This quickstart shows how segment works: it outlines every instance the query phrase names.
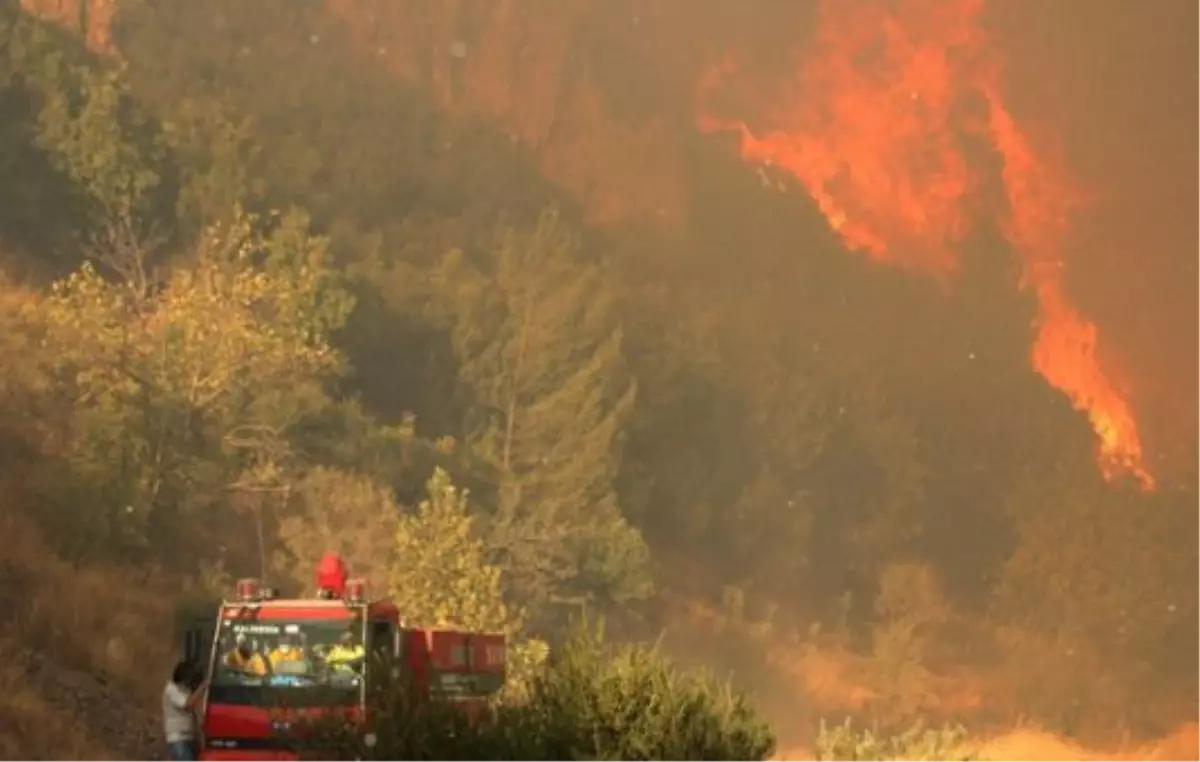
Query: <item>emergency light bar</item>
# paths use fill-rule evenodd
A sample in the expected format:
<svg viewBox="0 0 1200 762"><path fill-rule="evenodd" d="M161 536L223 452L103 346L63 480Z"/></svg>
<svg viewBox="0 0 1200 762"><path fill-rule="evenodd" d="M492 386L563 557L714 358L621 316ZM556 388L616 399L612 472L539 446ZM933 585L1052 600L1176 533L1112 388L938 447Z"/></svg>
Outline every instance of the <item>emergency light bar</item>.
<svg viewBox="0 0 1200 762"><path fill-rule="evenodd" d="M258 599L259 595L259 583L257 579L249 578L238 580L236 586L237 596L239 600L246 601L253 601Z"/></svg>
<svg viewBox="0 0 1200 762"><path fill-rule="evenodd" d="M347 601L358 602L364 601L365 596L365 581L361 579L347 580L345 597Z"/></svg>

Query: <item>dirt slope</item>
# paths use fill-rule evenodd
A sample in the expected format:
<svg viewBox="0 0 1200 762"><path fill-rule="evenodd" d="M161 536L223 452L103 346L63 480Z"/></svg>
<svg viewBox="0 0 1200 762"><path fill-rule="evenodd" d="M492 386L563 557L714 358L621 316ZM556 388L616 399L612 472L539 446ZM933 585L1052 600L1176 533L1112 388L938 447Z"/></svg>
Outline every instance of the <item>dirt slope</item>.
<svg viewBox="0 0 1200 762"><path fill-rule="evenodd" d="M156 713L146 700L134 698L105 674L80 671L57 664L47 655L9 644L0 645L0 737L0 757L36 759L154 759L163 757Z"/></svg>
<svg viewBox="0 0 1200 762"><path fill-rule="evenodd" d="M174 657L168 589L152 576L115 566L76 567L61 561L24 517L0 512L0 535L8 541L0 560L0 629L0 758L53 759L163 759L157 698Z"/></svg>

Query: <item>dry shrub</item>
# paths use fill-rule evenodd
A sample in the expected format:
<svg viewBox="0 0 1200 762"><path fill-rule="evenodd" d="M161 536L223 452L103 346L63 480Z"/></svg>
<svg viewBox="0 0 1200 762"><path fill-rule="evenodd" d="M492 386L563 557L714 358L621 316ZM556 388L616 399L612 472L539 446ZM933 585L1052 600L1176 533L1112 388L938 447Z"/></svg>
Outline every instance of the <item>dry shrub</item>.
<svg viewBox="0 0 1200 762"><path fill-rule="evenodd" d="M808 701L828 712L840 712L860 710L878 697L878 692L866 682L863 658L843 648L831 646L825 648L775 649L771 657L793 680L796 687Z"/></svg>
<svg viewBox="0 0 1200 762"><path fill-rule="evenodd" d="M1168 731L1187 713L1181 713L1173 691L1157 692L1147 675L1138 681L1137 664L1117 663L1086 641L1016 628L1006 627L996 629L994 636L1001 649L1001 660L988 681L990 689L989 702L1013 718L1035 722L1038 726L1094 744L1108 747L1126 743L1132 738L1152 738Z"/></svg>

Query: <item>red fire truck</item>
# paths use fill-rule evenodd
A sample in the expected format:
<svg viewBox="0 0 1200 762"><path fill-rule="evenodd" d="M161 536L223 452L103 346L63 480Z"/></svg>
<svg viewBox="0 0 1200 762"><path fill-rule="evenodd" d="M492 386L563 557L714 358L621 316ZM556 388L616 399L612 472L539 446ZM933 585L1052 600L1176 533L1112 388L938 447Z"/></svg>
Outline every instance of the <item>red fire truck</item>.
<svg viewBox="0 0 1200 762"><path fill-rule="evenodd" d="M382 680L380 672L403 678L420 697L460 702L469 712L504 687L507 644L502 634L408 627L394 602L367 599L363 581L348 579L343 562L329 553L317 569L318 590L315 598L280 598L253 579L239 580L235 599L221 602L215 624L208 629L192 628L184 632L185 656L207 665L210 684L203 710L201 760L276 760L297 759L288 742L288 731L298 719L338 713L352 721L365 716L369 688Z"/></svg>

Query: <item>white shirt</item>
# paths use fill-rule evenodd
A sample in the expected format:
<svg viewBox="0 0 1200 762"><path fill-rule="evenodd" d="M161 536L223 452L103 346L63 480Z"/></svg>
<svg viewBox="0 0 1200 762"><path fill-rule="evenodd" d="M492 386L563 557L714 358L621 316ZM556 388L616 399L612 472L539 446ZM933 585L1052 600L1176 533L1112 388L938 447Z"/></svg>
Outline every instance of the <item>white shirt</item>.
<svg viewBox="0 0 1200 762"><path fill-rule="evenodd" d="M183 686L169 681L164 688L162 699L165 738L168 743L195 739L196 733L196 722L195 717L191 710L187 708L187 702L191 693Z"/></svg>

